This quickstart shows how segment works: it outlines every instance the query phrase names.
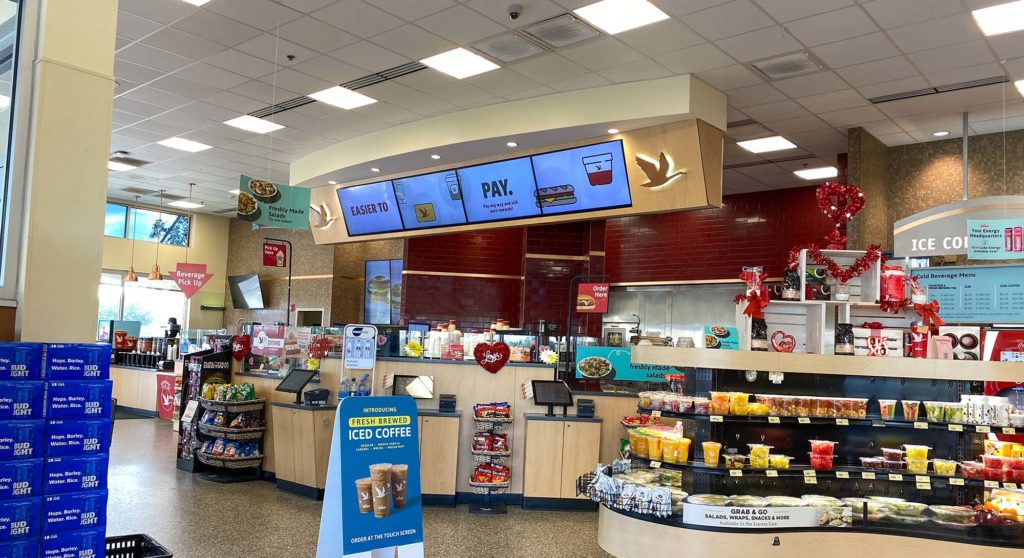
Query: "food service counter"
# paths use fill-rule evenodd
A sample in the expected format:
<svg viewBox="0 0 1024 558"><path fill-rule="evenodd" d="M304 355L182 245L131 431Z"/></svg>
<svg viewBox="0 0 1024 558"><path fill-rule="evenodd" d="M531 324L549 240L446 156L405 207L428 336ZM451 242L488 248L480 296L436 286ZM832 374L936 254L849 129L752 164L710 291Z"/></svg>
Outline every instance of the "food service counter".
<svg viewBox="0 0 1024 558"><path fill-rule="evenodd" d="M158 375L181 375L182 369L182 362L178 360L175 364L175 371L117 365L110 365L110 378L112 382L112 395L117 401L117 405L127 409L133 413L156 417L158 413Z"/></svg>

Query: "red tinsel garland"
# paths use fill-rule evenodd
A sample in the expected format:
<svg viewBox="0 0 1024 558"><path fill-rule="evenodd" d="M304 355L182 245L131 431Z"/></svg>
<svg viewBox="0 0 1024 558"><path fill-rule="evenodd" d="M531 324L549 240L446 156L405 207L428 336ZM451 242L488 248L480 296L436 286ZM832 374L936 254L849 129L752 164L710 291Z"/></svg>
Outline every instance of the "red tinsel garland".
<svg viewBox="0 0 1024 558"><path fill-rule="evenodd" d="M869 267L883 258L879 245L875 244L869 246L865 255L856 259L853 264L847 267L840 266L831 258L824 255L815 244L803 246L796 246L790 251L788 268L793 269L798 267L799 254L802 249L807 249L809 259L818 265L825 265L828 275L842 283L849 282L852 278L861 276Z"/></svg>
<svg viewBox="0 0 1024 558"><path fill-rule="evenodd" d="M898 314L910 305L910 301L904 297L903 299L895 301L879 301L878 303L881 310L889 313Z"/></svg>

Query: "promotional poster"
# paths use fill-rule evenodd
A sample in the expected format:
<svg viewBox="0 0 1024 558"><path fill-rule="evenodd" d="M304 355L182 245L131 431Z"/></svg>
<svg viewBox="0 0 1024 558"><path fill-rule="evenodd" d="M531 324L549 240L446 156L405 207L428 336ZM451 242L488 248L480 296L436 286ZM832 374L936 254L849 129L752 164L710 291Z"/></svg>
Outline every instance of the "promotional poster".
<svg viewBox="0 0 1024 558"><path fill-rule="evenodd" d="M591 346L577 346L576 377L583 379L628 380L635 381L664 382L666 374L674 373L674 368L667 366L636 363L631 363L631 350L626 348Z"/></svg>
<svg viewBox="0 0 1024 558"><path fill-rule="evenodd" d="M270 228L309 229L309 217L310 189L283 185L242 175L240 179L237 210L238 219Z"/></svg>
<svg viewBox="0 0 1024 558"><path fill-rule="evenodd" d="M1024 258L1024 219L988 219L984 220L968 219L967 224L968 259L993 260L1019 259Z"/></svg>
<svg viewBox="0 0 1024 558"><path fill-rule="evenodd" d="M336 416L317 554L317 558L423 558L422 500L420 490L419 449L416 405L411 397L400 396L350 397L342 400Z"/></svg>

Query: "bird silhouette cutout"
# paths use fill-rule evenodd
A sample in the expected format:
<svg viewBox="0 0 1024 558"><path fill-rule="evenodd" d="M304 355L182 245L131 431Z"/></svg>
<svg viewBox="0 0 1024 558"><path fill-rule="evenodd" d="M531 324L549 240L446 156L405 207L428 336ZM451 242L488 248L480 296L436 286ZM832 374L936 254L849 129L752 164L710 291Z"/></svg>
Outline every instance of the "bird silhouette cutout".
<svg viewBox="0 0 1024 558"><path fill-rule="evenodd" d="M313 227L320 229L327 228L337 220L331 215L329 207L322 203L317 206L310 205L310 220Z"/></svg>
<svg viewBox="0 0 1024 558"><path fill-rule="evenodd" d="M404 490L405 484L406 483L404 483L398 482L394 483L394 488L396 491L400 491Z"/></svg>
<svg viewBox="0 0 1024 558"><path fill-rule="evenodd" d="M384 498L388 496L388 490L387 486L378 486L380 487L375 486L373 489L377 498Z"/></svg>
<svg viewBox="0 0 1024 558"><path fill-rule="evenodd" d="M360 500L365 501L369 501L370 499L370 493L361 491L360 490L359 495Z"/></svg>
<svg viewBox="0 0 1024 558"><path fill-rule="evenodd" d="M669 161L664 152L659 153L659 161L657 166L651 161L639 156L635 158L637 164L647 177L648 182L640 185L647 188L656 188L664 186L677 177L685 175L686 171L680 171L670 174L672 165Z"/></svg>

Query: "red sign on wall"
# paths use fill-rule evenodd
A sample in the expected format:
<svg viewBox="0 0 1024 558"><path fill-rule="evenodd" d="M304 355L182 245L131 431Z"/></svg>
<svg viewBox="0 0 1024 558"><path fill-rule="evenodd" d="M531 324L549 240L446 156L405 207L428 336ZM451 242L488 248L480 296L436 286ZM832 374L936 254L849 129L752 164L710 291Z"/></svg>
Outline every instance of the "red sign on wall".
<svg viewBox="0 0 1024 558"><path fill-rule="evenodd" d="M208 282L214 276L206 272L207 267L206 264L183 263L178 263L173 275L175 282L181 291L185 294L186 298L190 298Z"/></svg>
<svg viewBox="0 0 1024 558"><path fill-rule="evenodd" d="M251 354L272 357L285 357L285 326L279 326L257 325L253 326Z"/></svg>
<svg viewBox="0 0 1024 558"><path fill-rule="evenodd" d="M270 267L287 267L287 246L283 244L268 242L264 242L263 247L263 265Z"/></svg>
<svg viewBox="0 0 1024 558"><path fill-rule="evenodd" d="M608 309L608 303L609 283L580 283L578 287L576 301L576 311L583 313L606 313Z"/></svg>

